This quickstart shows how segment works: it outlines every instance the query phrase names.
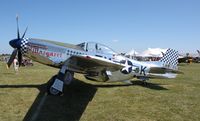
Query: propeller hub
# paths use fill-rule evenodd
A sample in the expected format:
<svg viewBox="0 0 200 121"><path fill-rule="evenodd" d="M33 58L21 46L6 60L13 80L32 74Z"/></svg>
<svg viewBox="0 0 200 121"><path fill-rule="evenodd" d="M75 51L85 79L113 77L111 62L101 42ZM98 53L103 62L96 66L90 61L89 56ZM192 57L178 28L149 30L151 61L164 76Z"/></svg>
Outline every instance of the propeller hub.
<svg viewBox="0 0 200 121"><path fill-rule="evenodd" d="M21 40L19 39L14 39L9 42L9 43L11 47L19 49L21 48Z"/></svg>

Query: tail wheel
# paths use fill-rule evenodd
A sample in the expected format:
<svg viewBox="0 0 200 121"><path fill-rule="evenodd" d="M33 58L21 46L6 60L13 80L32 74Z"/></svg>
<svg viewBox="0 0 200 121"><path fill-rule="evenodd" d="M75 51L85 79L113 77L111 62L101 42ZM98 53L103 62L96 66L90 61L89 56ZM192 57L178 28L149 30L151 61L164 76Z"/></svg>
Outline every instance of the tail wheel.
<svg viewBox="0 0 200 121"><path fill-rule="evenodd" d="M108 74L107 76L106 71L102 71L101 74L102 78L104 82L108 81L109 79Z"/></svg>

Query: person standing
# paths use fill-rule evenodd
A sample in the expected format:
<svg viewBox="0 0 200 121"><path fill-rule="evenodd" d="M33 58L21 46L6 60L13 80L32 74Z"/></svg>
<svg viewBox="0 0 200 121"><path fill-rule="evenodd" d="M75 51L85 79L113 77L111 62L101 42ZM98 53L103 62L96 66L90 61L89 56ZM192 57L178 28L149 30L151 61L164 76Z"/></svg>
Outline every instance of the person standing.
<svg viewBox="0 0 200 121"><path fill-rule="evenodd" d="M13 62L13 66L16 74L17 73L18 73L19 64L17 59L15 58Z"/></svg>

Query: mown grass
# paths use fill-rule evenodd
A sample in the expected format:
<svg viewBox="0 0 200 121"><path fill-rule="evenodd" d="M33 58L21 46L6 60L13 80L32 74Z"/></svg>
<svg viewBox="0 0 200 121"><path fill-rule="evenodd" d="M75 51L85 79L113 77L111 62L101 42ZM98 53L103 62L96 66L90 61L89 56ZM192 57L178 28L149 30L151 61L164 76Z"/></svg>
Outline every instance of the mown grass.
<svg viewBox="0 0 200 121"><path fill-rule="evenodd" d="M60 97L48 96L45 101L40 110L37 109L42 97L44 96L46 87L46 82L59 71L56 69L36 63L33 67L21 68L19 73L15 74L12 68L7 70L4 63L0 63L0 121L13 121L30 120L35 113L35 112L39 111L36 121L69 121L73 120L92 121L96 120L105 121L117 121L115 120L124 121L196 121L200 121L200 64L183 64L178 68L185 73L180 75L175 79L166 80L154 79L149 81L147 86L145 86L139 81L133 79L134 85L129 85L122 83L105 83L93 82L85 79L83 75L77 74L75 76L76 80L69 86L65 86L64 95Z"/></svg>

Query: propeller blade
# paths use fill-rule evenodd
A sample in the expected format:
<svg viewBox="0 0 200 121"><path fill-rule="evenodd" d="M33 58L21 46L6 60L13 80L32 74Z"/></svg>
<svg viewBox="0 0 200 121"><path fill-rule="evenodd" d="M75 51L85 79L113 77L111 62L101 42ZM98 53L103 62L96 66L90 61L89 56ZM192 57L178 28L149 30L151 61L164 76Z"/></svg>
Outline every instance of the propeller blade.
<svg viewBox="0 0 200 121"><path fill-rule="evenodd" d="M19 68L21 66L22 62L22 55L21 51L18 51L18 56Z"/></svg>
<svg viewBox="0 0 200 121"><path fill-rule="evenodd" d="M10 68L11 64L12 64L17 54L17 51L19 50L15 49L12 53L8 62L7 63L8 68Z"/></svg>
<svg viewBox="0 0 200 121"><path fill-rule="evenodd" d="M26 27L25 31L22 37L23 39L27 31L28 27Z"/></svg>
<svg viewBox="0 0 200 121"><path fill-rule="evenodd" d="M16 16L17 28L17 38L20 39L19 27L18 22L18 15Z"/></svg>

